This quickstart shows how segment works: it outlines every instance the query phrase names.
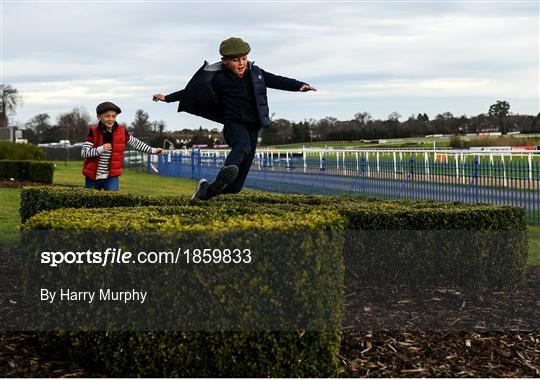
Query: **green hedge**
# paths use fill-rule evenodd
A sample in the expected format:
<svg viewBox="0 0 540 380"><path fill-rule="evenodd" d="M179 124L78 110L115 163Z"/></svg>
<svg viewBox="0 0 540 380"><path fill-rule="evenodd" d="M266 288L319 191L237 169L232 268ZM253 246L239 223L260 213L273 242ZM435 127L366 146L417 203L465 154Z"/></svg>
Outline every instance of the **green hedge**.
<svg viewBox="0 0 540 380"><path fill-rule="evenodd" d="M71 247L77 246L79 233L83 231L97 231L94 245L111 246L107 232L117 231L131 235L121 234L130 248L155 246L180 239L183 247L219 247L226 242L255 243L253 264L240 268L215 266L209 269L202 267L167 266L160 269L162 276L149 278L148 286L177 287L177 291L168 304L171 310L187 306L185 313L173 313L174 319L186 318L186 324L196 310L203 310L214 322L217 318L227 327L227 319L217 311L219 306L230 307L238 322L243 323L243 314L235 313L248 305L262 326L278 321L286 325L289 310L302 310L306 330L266 331L236 331L194 332L198 328L180 332L75 332L39 333L44 346L54 351L68 354L72 359L89 364L110 376L195 377L325 377L337 375L337 354L339 349L341 320L343 312L343 266L342 253L344 219L335 212L314 209L300 215L288 210L276 210L274 214L256 213L246 215L235 212L232 206L228 214L222 215L223 208L191 206L156 206L104 209L61 209L39 213L22 225L24 240L33 254L38 254L44 247L53 248L61 235L54 233L45 238L41 235L33 238L32 232L36 230L62 231L71 233L63 236ZM88 268L82 267L82 272L69 284L74 288L85 283L86 270L96 269L102 281L113 281L108 268ZM25 271L24 300L36 297L29 284L39 287L43 280ZM130 279L136 269L128 265L121 268L121 277ZM66 272L58 269L44 274L59 281ZM187 305L183 296L190 293L191 288L199 290ZM169 270L179 271L179 282L165 275ZM45 308L36 313L42 322L49 316ZM76 321L77 315L63 309L65 318ZM97 319L105 315L97 309L91 317ZM162 309L150 309L151 312L164 314Z"/></svg>
<svg viewBox="0 0 540 380"><path fill-rule="evenodd" d="M21 216L23 221L30 216L43 210L65 207L110 207L126 205L191 205L213 210L218 215L243 215L258 211L273 215L280 210L307 212L315 208L335 211L347 218L347 248L344 252L347 273L370 283L386 283L390 282L415 284L428 283L455 283L484 289L489 287L506 288L514 286L522 280L525 272L528 247L524 209L515 207L491 205L473 205L460 203L383 201L356 196L257 194L229 195L215 198L210 201L191 202L188 197L147 197L123 194L44 187L23 189L21 196Z"/></svg>
<svg viewBox="0 0 540 380"><path fill-rule="evenodd" d="M45 156L43 149L31 144L21 144L12 142L0 141L0 160L6 159L15 160L44 160Z"/></svg>
<svg viewBox="0 0 540 380"><path fill-rule="evenodd" d="M112 332L105 333L89 332L60 332L56 334L48 334L45 340L41 340L43 349L55 353L64 360L69 357L108 377L286 377L335 377L337 373L336 355L339 350L340 332L317 333L307 331L294 334L282 332L258 332L249 333L227 332L214 333L194 332Z"/></svg>
<svg viewBox="0 0 540 380"><path fill-rule="evenodd" d="M86 190L82 192L80 188L64 187L34 186L23 188L21 194L20 216L23 223L32 216L42 211L52 210L65 207L86 208L163 205L168 206L197 205L204 207L212 205L229 204L258 204L273 205L277 204L313 206L322 205L338 205L342 202L364 203L381 202L380 200L358 196L293 195L275 194L256 194L228 195L215 198L210 201L190 201L189 196L163 196L155 197L113 192L102 192L94 190ZM408 204L421 208L426 207L440 207L440 203L429 201L416 202L412 203L395 201L388 204L394 203L399 205Z"/></svg>
<svg viewBox="0 0 540 380"><path fill-rule="evenodd" d="M38 161L20 160L4 160L0 160L0 180L8 180L13 179L17 181L27 181L51 184L53 180L54 170L54 164L51 162Z"/></svg>
<svg viewBox="0 0 540 380"><path fill-rule="evenodd" d="M115 192L105 192L96 190L67 187L34 186L30 187L23 187L21 193L20 214L22 223L40 212L69 207L78 208L121 207L133 206L166 205L177 206L190 204L189 197L185 196L176 197L172 196L153 197Z"/></svg>
<svg viewBox="0 0 540 380"><path fill-rule="evenodd" d="M277 209L308 210L313 208L336 211L347 219L346 245L343 253L345 262L346 274L366 283L384 285L391 283L416 285L431 284L460 285L481 290L495 288L510 288L521 282L525 275L528 250L528 239L524 210L518 207L489 205L474 205L457 203L376 201L344 196L325 197L320 204L312 204L322 198L312 197L307 198L291 196L288 203L253 203L252 208L260 211L273 212ZM228 207L248 207L240 212L250 212L245 199L238 197L222 200Z"/></svg>

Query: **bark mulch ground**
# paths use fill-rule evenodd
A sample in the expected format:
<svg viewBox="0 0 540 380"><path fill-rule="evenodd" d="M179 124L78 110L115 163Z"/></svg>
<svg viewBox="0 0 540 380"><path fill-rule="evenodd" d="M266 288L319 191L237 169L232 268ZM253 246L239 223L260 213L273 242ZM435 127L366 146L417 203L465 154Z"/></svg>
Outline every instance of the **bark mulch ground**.
<svg viewBox="0 0 540 380"><path fill-rule="evenodd" d="M528 269L526 281L515 289L505 292L478 292L462 288L386 286L365 286L348 276L346 291L346 314L344 319L343 334L339 357L341 362L340 377L540 377L540 267ZM80 364L52 357L47 353L40 350L34 334L4 331L0 335L0 377L100 377ZM6 261L7 256L14 253L13 249L0 246L0 317L4 326L9 326L9 321L16 313L20 298L20 288L16 285L20 275Z"/></svg>
<svg viewBox="0 0 540 380"><path fill-rule="evenodd" d="M340 354L342 377L540 377L540 267L528 268L525 282L507 292L497 291L480 293L472 289L455 287L449 288L433 286L424 288L400 286L363 286L360 282L349 279L346 289L346 312Z"/></svg>

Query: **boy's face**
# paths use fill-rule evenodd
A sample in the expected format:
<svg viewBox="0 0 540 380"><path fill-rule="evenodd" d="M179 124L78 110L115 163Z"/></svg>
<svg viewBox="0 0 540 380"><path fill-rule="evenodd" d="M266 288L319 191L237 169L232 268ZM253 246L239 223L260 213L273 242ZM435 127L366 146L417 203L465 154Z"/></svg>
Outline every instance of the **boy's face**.
<svg viewBox="0 0 540 380"><path fill-rule="evenodd" d="M248 66L248 61L247 56L248 55L236 58L222 58L222 61L225 66L239 77L242 78Z"/></svg>
<svg viewBox="0 0 540 380"><path fill-rule="evenodd" d="M116 120L117 114L115 111L107 111L103 113L98 115L97 114L98 119L108 128L112 128Z"/></svg>

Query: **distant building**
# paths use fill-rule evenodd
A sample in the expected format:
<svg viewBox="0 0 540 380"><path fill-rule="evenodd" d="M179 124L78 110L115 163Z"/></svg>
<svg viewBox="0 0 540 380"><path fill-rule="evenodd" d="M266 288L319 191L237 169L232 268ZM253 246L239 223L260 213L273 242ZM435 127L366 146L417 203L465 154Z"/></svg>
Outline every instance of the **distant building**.
<svg viewBox="0 0 540 380"><path fill-rule="evenodd" d="M195 134L194 132L193 132L174 131L171 135L172 139L177 143L175 144L183 144L181 145L187 144L190 142Z"/></svg>
<svg viewBox="0 0 540 380"><path fill-rule="evenodd" d="M6 127L1 127L0 130L0 141L7 141L14 142L19 139L22 139L22 132L20 129L19 131L17 126L10 126Z"/></svg>

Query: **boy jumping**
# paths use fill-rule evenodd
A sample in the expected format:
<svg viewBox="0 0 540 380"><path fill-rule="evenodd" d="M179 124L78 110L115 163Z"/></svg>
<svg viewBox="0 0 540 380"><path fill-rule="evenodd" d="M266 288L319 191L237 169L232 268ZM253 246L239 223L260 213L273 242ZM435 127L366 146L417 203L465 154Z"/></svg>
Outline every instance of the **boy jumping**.
<svg viewBox="0 0 540 380"><path fill-rule="evenodd" d="M206 62L195 74L184 89L165 96L161 94L152 95L154 101L174 102L179 101L178 112L184 111L224 124L223 135L226 143L232 148L214 182L210 183L204 178L199 181L192 199L207 200L221 194L240 192L253 162L260 129L270 126L269 110L267 96L267 88L304 92L316 89L308 84L297 80L275 75L263 70L248 60L247 56L251 49L249 45L240 38L232 37L220 43L221 61L210 65Z"/></svg>

